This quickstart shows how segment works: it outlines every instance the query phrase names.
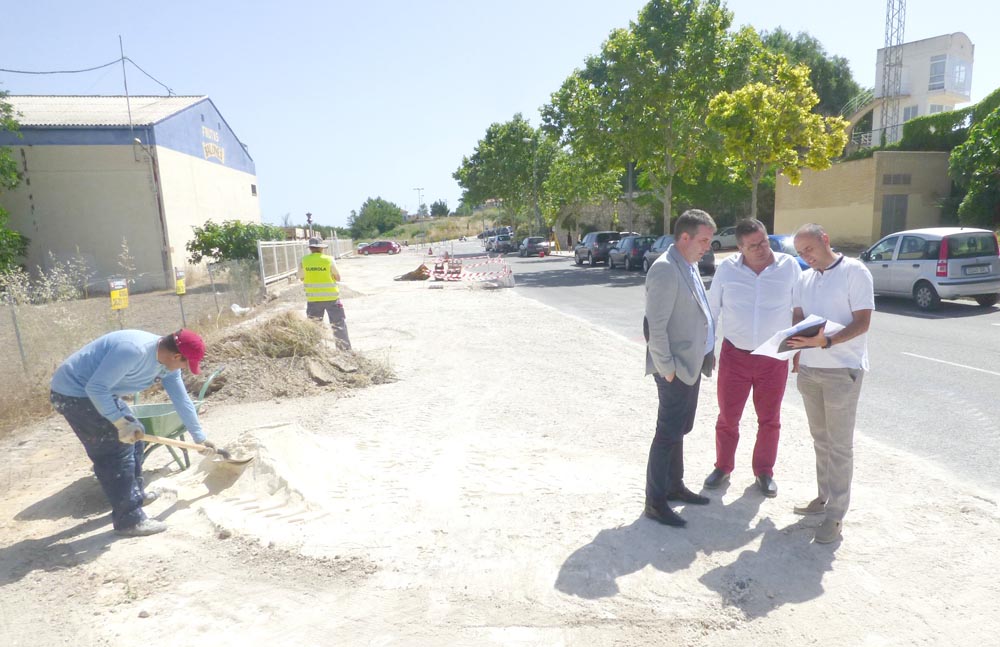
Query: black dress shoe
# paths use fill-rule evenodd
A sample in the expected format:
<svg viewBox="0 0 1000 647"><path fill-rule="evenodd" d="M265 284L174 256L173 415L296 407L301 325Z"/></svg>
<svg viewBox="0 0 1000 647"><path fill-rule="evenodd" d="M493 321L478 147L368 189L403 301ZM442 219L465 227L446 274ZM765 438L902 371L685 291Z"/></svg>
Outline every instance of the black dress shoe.
<svg viewBox="0 0 1000 647"><path fill-rule="evenodd" d="M709 489L716 489L718 488L729 480L729 474L717 468L716 467L704 481L704 486Z"/></svg>
<svg viewBox="0 0 1000 647"><path fill-rule="evenodd" d="M687 521L675 513L668 507L665 506L661 508L646 504L644 511L645 516L661 524L677 527L684 527Z"/></svg>
<svg viewBox="0 0 1000 647"><path fill-rule="evenodd" d="M772 477L763 473L762 475L757 476L756 483L763 495L770 498L776 497L777 493L777 486Z"/></svg>
<svg viewBox="0 0 1000 647"><path fill-rule="evenodd" d="M668 501L681 501L687 503L699 505L706 505L710 503L710 498L695 493L683 486L678 490L668 493L666 497Z"/></svg>

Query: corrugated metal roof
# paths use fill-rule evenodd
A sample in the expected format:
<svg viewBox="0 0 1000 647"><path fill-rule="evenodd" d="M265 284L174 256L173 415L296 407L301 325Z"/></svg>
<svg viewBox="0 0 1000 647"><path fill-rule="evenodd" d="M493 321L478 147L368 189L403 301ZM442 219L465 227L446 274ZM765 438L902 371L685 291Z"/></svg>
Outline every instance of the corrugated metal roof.
<svg viewBox="0 0 1000 647"><path fill-rule="evenodd" d="M53 96L9 95L5 100L15 109L15 118L22 127L41 126L69 127L82 126L129 126L129 109L131 109L131 125L139 126L155 124L170 116L208 98L204 96L131 96L126 100L126 96Z"/></svg>

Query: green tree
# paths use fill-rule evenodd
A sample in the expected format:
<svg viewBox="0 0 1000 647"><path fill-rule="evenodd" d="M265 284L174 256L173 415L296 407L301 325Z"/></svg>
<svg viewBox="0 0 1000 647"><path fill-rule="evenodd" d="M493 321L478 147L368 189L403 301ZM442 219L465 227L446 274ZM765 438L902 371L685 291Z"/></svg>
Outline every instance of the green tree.
<svg viewBox="0 0 1000 647"><path fill-rule="evenodd" d="M838 117L825 117L811 111L819 100L809 82L809 68L804 65L792 66L783 61L778 61L770 83L754 82L732 92L721 92L711 100L707 124L721 134L729 168L736 174L744 176L751 184L751 217L757 218L757 200L758 186L764 175L777 171L784 174L794 186L801 181L800 169L804 167L818 170L828 168L832 159L840 154L846 143L846 121Z"/></svg>
<svg viewBox="0 0 1000 647"><path fill-rule="evenodd" d="M603 168L595 159L580 155L576 155L560 150L554 159L549 173L544 183L541 203L546 222L554 225L561 214L566 228L573 228L576 224L574 213L574 208L608 199L617 201L621 192L618 170Z"/></svg>
<svg viewBox="0 0 1000 647"><path fill-rule="evenodd" d="M705 124L710 99L720 91L744 84L760 42L749 28L730 35L732 14L723 8L720 0L652 0L643 8L628 30L615 30L603 46L601 56L588 59L585 68L574 73L553 97L553 103L542 110L548 128L556 131L575 152L584 152L609 167L614 165L623 170L630 161L644 170L651 189L662 196L664 228L669 229L674 178L694 176L706 159L714 156L719 142Z"/></svg>
<svg viewBox="0 0 1000 647"><path fill-rule="evenodd" d="M552 160L556 153L556 144L536 130L518 113L508 122L491 124L484 138L479 141L473 155L463 157L462 164L452 175L463 189L462 202L469 204L481 204L492 198L501 199L504 211L515 221L520 213L524 218L532 206L536 187L540 189L544 184Z"/></svg>
<svg viewBox="0 0 1000 647"><path fill-rule="evenodd" d="M280 227L266 224L248 223L232 220L217 224L210 220L202 227L194 227L194 236L185 247L190 254L189 261L196 264L207 258L215 262L246 259L258 259L257 240L285 240L284 230Z"/></svg>
<svg viewBox="0 0 1000 647"><path fill-rule="evenodd" d="M780 27L772 31L763 32L760 36L765 47L774 52L783 54L792 64L803 64L808 66L811 85L820 99L814 110L827 116L840 115L845 106L856 96L862 92L862 88L855 81L847 59L839 56L829 56L820 42L803 31L794 36Z"/></svg>
<svg viewBox="0 0 1000 647"><path fill-rule="evenodd" d="M984 118L973 125L965 142L953 150L950 157L949 172L956 184L967 192L958 207L958 215L961 222L971 225L996 229L1000 223L1000 108L996 108Z"/></svg>
<svg viewBox="0 0 1000 647"><path fill-rule="evenodd" d="M390 230L399 225L403 224L403 218L404 210L397 205L380 197L367 199L356 214L352 211L348 226L351 232L351 237L355 239L372 238Z"/></svg>
<svg viewBox="0 0 1000 647"><path fill-rule="evenodd" d="M29 242L28 238L19 232L8 227L8 213L0 206L0 271L17 268L18 260L26 255ZM0 193L15 188L19 183L21 179L12 150L8 147L0 147ZM15 116L13 108L5 99L7 92L0 92L0 131L10 132L20 136L18 123Z"/></svg>
<svg viewBox="0 0 1000 647"><path fill-rule="evenodd" d="M442 199L432 203L430 207L430 215L436 217L443 217L449 215L449 209L446 201Z"/></svg>

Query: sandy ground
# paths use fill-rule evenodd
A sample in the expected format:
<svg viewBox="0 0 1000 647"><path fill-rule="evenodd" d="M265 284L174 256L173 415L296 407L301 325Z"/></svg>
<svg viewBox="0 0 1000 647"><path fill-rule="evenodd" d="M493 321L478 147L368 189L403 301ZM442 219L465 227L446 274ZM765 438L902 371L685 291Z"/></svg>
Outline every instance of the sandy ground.
<svg viewBox="0 0 1000 647"><path fill-rule="evenodd" d="M420 262L416 254L344 260L340 269L357 296L346 301L352 342L368 356L389 358L400 380L340 396L325 396L210 407L203 418L210 437L257 459L243 470L202 463L183 473L171 472L162 452L148 463L152 487L164 494L148 511L171 526L165 534L121 540L111 533L107 507L81 448L61 418L53 417L0 442L6 460L0 478L0 644L12 646L325 645L997 645L1000 556L999 494L962 483L928 463L875 442L859 429L853 502L842 541L826 547L810 543L817 520L797 518L790 509L815 495L813 454L799 395L791 383L786 397L776 499L765 499L752 488L749 441L740 447L732 483L707 506L684 509L687 529L667 529L641 517L645 465L656 409L655 386L643 373L643 347L506 290L489 290L391 281ZM703 382L699 416L685 448L689 483L695 490L712 467L715 383Z"/></svg>

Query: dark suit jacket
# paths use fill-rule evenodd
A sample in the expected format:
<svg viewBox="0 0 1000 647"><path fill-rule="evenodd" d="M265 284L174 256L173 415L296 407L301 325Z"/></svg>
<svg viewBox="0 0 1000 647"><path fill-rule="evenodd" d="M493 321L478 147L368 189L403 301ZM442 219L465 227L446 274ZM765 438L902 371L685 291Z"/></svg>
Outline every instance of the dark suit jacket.
<svg viewBox="0 0 1000 647"><path fill-rule="evenodd" d="M709 317L699 300L690 270L690 265L672 244L650 267L645 280L646 302L644 327L647 333L646 374L674 375L686 384L693 385L698 379L700 373L710 377L715 363L714 352L706 355L705 348L709 332Z"/></svg>

